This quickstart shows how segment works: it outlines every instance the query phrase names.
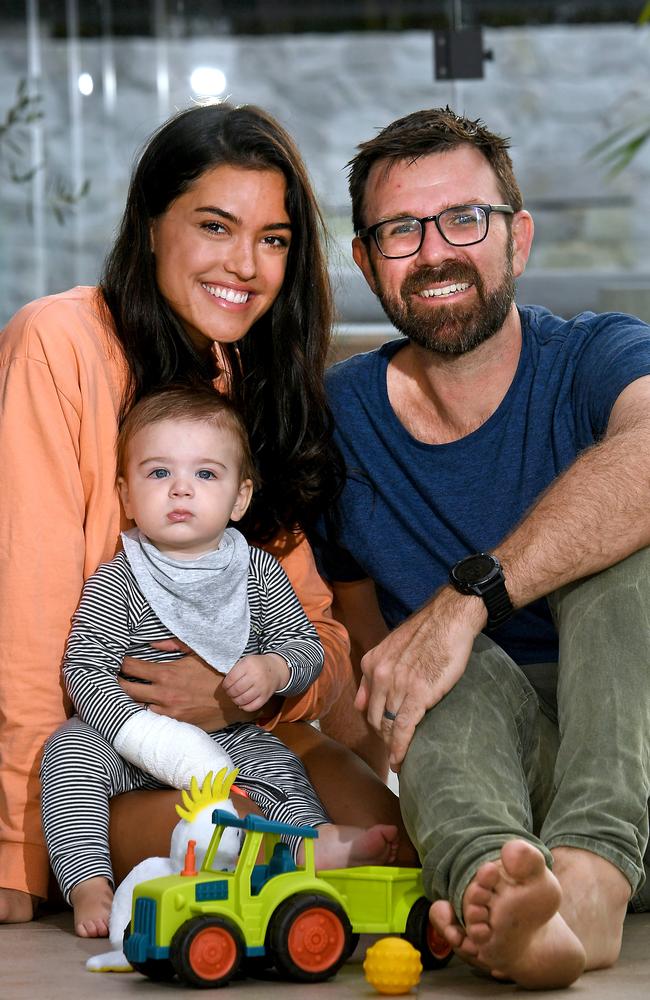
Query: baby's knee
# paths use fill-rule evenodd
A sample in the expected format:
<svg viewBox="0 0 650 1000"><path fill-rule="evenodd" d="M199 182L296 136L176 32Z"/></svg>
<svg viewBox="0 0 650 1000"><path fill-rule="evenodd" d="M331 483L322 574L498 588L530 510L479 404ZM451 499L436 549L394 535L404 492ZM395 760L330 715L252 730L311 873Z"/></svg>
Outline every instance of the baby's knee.
<svg viewBox="0 0 650 1000"><path fill-rule="evenodd" d="M109 746L97 732L76 718L69 720L56 730L45 743L40 771L41 781L47 781L50 777L63 772L69 776L73 774L78 776L107 774L110 770L109 762L110 750Z"/></svg>

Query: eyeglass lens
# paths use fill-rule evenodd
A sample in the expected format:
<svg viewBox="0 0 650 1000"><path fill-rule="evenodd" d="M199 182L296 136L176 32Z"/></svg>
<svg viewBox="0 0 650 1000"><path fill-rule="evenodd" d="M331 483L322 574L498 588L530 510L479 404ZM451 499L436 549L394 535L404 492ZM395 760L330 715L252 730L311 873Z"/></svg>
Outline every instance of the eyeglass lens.
<svg viewBox="0 0 650 1000"><path fill-rule="evenodd" d="M481 206L464 206L460 208L452 208L442 212L438 217L438 227L444 238L452 245L468 245L483 240L487 231L487 214ZM417 218L402 218L384 223L376 231L376 237L380 249L386 256L397 257L409 255L418 251L423 238L423 224Z"/></svg>

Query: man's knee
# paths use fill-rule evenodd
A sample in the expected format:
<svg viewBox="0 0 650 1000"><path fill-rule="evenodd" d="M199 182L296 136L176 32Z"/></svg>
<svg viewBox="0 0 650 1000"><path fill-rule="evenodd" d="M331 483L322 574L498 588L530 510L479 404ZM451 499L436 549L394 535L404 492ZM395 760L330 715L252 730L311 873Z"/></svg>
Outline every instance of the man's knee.
<svg viewBox="0 0 650 1000"><path fill-rule="evenodd" d="M420 811L424 794L438 783L438 777L444 783L449 775L462 772L464 767L475 768L477 761L492 753L496 744L503 744L501 749L525 746L537 723L539 704L536 693L519 666L489 637L480 634L476 640L464 674L446 696L427 712L418 725L400 771L400 795L403 813L405 808Z"/></svg>
<svg viewBox="0 0 650 1000"><path fill-rule="evenodd" d="M606 607L610 596L614 599L624 590L633 595L638 606L646 608L650 607L650 547L645 547L600 572L573 582L548 595L547 600L558 625L560 612L566 605L573 607L581 602L598 603L600 613Z"/></svg>

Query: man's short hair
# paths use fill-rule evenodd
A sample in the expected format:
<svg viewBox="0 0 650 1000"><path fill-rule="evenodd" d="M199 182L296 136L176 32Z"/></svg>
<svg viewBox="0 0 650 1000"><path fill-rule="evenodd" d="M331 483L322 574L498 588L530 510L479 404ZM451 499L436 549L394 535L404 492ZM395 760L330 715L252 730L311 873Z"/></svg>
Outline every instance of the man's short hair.
<svg viewBox="0 0 650 1000"><path fill-rule="evenodd" d="M241 415L229 398L206 385L175 385L142 397L127 414L120 427L116 445L117 477L124 475L128 459L129 444L135 435L145 427L166 420L180 420L211 423L232 433L240 447L241 455L240 472L241 480L250 479L256 481L255 467L251 452L247 431Z"/></svg>
<svg viewBox="0 0 650 1000"><path fill-rule="evenodd" d="M523 201L520 189L514 176L512 162L508 153L509 139L491 133L480 119L472 120L456 114L448 107L420 110L401 118L388 125L373 138L359 145L357 154L349 161L349 188L352 204L353 227L356 233L375 220L364 220L363 214L366 183L370 172L375 163L385 160L387 173L396 161L414 162L421 156L449 151L464 145L473 146L485 157L495 173L503 202L511 205L516 212L522 209Z"/></svg>

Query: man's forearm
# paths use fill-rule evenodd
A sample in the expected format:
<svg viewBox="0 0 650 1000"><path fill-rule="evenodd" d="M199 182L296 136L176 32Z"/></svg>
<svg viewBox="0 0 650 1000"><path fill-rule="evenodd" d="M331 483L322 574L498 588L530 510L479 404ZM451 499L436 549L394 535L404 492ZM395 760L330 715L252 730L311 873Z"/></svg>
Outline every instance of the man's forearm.
<svg viewBox="0 0 650 1000"><path fill-rule="evenodd" d="M635 427L609 437L582 454L545 492L522 522L494 551L503 564L508 591L514 606L520 607L569 583L605 569L650 543L650 518L648 514L648 501L650 497L650 428Z"/></svg>

